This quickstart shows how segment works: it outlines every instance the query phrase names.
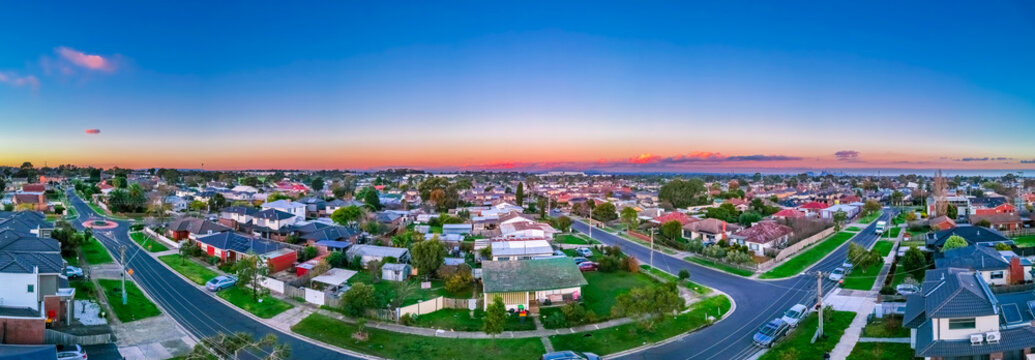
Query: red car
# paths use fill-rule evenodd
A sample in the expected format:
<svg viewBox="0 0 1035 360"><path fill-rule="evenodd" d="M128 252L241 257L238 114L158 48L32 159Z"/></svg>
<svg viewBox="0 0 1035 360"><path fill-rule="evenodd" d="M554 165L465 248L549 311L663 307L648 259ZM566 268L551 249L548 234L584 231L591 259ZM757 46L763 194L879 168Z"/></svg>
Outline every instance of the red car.
<svg viewBox="0 0 1035 360"><path fill-rule="evenodd" d="M579 270L583 272L590 271L597 271L598 269L598 264L594 262L587 261L579 264L578 265Z"/></svg>

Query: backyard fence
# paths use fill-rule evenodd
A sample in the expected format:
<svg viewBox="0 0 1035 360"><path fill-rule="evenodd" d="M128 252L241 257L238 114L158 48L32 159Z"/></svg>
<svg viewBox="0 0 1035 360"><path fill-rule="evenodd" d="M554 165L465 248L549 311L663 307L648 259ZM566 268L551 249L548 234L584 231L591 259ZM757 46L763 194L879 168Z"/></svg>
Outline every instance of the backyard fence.
<svg viewBox="0 0 1035 360"><path fill-rule="evenodd" d="M91 335L74 335L50 329L45 329L43 342L46 344L69 344L90 345L107 344L114 341L112 333L107 333Z"/></svg>
<svg viewBox="0 0 1035 360"><path fill-rule="evenodd" d="M260 285L270 290L279 294L285 294L285 284L284 282L270 277L260 276L261 280L260 281Z"/></svg>
<svg viewBox="0 0 1035 360"><path fill-rule="evenodd" d="M423 301L410 305L397 308L396 312L397 318L407 314L420 316L419 315L431 313L439 310L443 308L444 298L440 296L433 299Z"/></svg>
<svg viewBox="0 0 1035 360"><path fill-rule="evenodd" d="M160 241L174 248L180 248L180 243L172 240L166 237L159 234L148 227L144 227L143 232L150 238L155 240Z"/></svg>

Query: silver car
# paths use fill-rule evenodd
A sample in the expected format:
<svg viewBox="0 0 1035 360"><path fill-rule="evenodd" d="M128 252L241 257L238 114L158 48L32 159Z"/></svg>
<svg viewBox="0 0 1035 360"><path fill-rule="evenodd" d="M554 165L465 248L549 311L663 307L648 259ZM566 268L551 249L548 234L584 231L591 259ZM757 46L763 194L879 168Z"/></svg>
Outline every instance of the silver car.
<svg viewBox="0 0 1035 360"><path fill-rule="evenodd" d="M805 318L808 314L808 308L804 305L800 304L796 304L786 312L781 319L793 328L797 326L801 320Z"/></svg>
<svg viewBox="0 0 1035 360"><path fill-rule="evenodd" d="M828 277L829 280L834 281L841 281L844 277L845 271L843 268L839 267L832 271Z"/></svg>
<svg viewBox="0 0 1035 360"><path fill-rule="evenodd" d="M238 279L234 276L225 275L223 276L218 276L210 280L206 284L206 288L209 290L214 292L231 287L235 285Z"/></svg>

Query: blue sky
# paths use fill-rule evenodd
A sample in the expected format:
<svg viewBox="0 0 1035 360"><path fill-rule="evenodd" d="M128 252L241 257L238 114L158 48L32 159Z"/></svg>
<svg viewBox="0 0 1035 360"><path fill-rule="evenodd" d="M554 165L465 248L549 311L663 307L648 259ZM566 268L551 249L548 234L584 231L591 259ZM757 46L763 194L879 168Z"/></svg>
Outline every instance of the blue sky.
<svg viewBox="0 0 1035 360"><path fill-rule="evenodd" d="M855 167L1033 168L1022 161L1035 159L1030 139L1035 126L1035 3L1005 1L979 4L960 2L770 3L608 2L502 4L498 2L353 4L316 2L267 5L246 2L152 4L125 2L65 4L7 3L0 31L0 126L0 165L24 161L94 165L194 167L202 161L220 168L278 167L365 168L393 166L519 168L588 167L595 163L618 169L668 170L669 162L635 162L628 159L677 157L700 152L725 154L678 168L738 167L850 168ZM721 160L754 154L777 155L798 160L733 163ZM103 59L105 68L89 68L58 49ZM23 134L44 129L43 144ZM852 160L833 156L839 150L859 153ZM102 129L99 135L83 134L88 127ZM959 161L982 157L1005 160Z"/></svg>

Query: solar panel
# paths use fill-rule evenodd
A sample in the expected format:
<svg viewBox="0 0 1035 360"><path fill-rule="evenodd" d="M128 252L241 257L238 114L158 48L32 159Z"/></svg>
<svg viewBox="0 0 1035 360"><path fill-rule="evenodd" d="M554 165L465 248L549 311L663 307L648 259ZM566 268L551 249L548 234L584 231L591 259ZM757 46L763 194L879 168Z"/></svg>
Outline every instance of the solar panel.
<svg viewBox="0 0 1035 360"><path fill-rule="evenodd" d="M1028 301L1027 304L1030 315L1031 313L1035 318L1035 301Z"/></svg>
<svg viewBox="0 0 1035 360"><path fill-rule="evenodd" d="M1019 323L1023 321L1019 308L1016 304L1012 303L1002 305L1002 314L1005 321L1009 324ZM1029 301L1029 307L1032 305Z"/></svg>

